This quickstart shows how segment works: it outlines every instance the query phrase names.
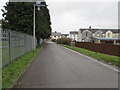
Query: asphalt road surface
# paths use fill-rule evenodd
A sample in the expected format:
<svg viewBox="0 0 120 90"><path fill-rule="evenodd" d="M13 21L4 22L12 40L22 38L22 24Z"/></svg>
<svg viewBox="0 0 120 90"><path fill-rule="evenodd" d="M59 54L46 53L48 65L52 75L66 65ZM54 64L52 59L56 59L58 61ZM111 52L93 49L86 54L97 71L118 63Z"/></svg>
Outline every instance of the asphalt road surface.
<svg viewBox="0 0 120 90"><path fill-rule="evenodd" d="M23 75L18 81L15 86L17 88L118 88L118 72L99 63L84 55L80 55L74 52L56 44L51 42L48 42L40 53L27 70Z"/></svg>

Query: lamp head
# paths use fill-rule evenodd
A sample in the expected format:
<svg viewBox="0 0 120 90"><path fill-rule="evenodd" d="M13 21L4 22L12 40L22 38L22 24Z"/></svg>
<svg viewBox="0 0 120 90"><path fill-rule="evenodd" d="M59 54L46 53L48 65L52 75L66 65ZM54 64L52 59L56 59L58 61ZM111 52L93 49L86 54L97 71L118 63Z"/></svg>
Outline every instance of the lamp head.
<svg viewBox="0 0 120 90"><path fill-rule="evenodd" d="M36 5L39 6L41 5L41 1L36 1Z"/></svg>

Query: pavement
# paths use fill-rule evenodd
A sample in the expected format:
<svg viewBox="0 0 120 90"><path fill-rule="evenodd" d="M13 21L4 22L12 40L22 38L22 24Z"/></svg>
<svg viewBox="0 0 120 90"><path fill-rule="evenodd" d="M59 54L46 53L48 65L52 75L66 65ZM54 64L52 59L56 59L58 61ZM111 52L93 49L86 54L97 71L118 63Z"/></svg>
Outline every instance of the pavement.
<svg viewBox="0 0 120 90"><path fill-rule="evenodd" d="M118 88L118 72L113 69L108 67L93 60L87 56L80 54L75 53L75 52L68 49L64 47L51 42L48 42L36 58L32 63L24 74L20 77L15 86L15 88Z"/></svg>

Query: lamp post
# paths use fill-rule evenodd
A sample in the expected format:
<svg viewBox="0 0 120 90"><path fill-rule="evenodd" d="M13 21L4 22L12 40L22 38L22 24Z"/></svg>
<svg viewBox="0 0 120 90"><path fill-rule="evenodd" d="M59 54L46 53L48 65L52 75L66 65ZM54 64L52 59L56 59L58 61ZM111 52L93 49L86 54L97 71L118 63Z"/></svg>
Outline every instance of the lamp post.
<svg viewBox="0 0 120 90"><path fill-rule="evenodd" d="M40 6L44 6L46 5L41 5L41 1L36 1L36 4L34 4L34 8L33 19L34 20L33 25L33 37L34 41L33 39L34 51L35 49L35 45L36 47L35 42L35 6L37 6L39 11L40 11Z"/></svg>
<svg viewBox="0 0 120 90"><path fill-rule="evenodd" d="M34 13L33 18L34 22L33 23L33 39L34 51L35 49L35 7L36 5L34 3L34 11L33 15Z"/></svg>

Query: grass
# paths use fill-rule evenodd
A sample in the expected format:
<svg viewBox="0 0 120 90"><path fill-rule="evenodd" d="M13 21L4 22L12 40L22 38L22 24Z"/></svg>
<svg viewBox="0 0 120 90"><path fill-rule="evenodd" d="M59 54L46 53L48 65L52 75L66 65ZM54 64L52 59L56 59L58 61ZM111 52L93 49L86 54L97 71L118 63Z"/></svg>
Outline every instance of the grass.
<svg viewBox="0 0 120 90"><path fill-rule="evenodd" d="M76 51L82 53L86 55L88 55L99 60L100 60L110 63L114 65L118 65L116 66L120 65L120 60L119 62L120 58L120 57L116 56L109 55L96 52L95 52L81 48L71 46L60 44L61 45L68 48Z"/></svg>
<svg viewBox="0 0 120 90"><path fill-rule="evenodd" d="M2 69L2 88L9 88L12 84L13 86L14 81L17 79L22 72L27 66L32 59L37 55L40 50L40 49L42 46L41 44L41 46L35 49L35 50L36 51L32 50L23 56L22 56L19 58L15 60L10 64L3 68Z"/></svg>

